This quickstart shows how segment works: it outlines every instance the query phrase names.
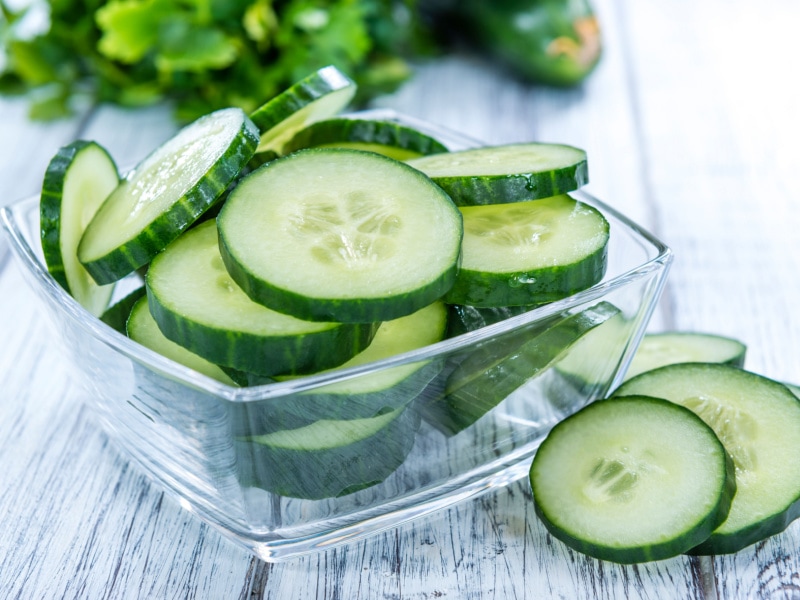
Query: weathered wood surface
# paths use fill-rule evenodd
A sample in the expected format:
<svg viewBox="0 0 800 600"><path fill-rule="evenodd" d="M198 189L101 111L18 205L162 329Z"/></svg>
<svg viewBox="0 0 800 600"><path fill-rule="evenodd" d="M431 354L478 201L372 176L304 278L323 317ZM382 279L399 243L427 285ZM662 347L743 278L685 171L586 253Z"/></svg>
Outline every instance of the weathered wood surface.
<svg viewBox="0 0 800 600"><path fill-rule="evenodd" d="M562 91L525 86L471 57L446 58L420 67L417 76L401 91L376 103L494 142L536 139L572 143L589 150L592 181L588 189L659 235L675 250L676 261L652 327L702 330L735 336L749 344L748 367L779 379L800 382L800 331L796 316L800 298L800 203L799 88L796 83L796 25L800 20L800 4L791 0L737 1L598 0L595 4L605 29L606 53L601 67L581 89ZM0 309L0 596L4 598L641 598L797 598L800 594L800 525L732 556L703 559L680 558L634 567L615 566L577 555L549 537L533 515L528 487L521 482L358 543L273 566L254 559L168 499L116 451L85 409L34 300L12 265L1 272ZM106 107L56 124L27 123L24 104L15 100L0 100L0 204L35 192L48 159L60 145L77 137L94 138L108 147L122 166L136 161L174 130L166 107L130 112Z"/></svg>

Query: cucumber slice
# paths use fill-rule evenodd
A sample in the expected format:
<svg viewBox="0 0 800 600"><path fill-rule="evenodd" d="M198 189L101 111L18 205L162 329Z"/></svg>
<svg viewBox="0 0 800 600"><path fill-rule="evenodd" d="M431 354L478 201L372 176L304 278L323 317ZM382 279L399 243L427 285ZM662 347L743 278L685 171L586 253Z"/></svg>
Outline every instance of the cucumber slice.
<svg viewBox="0 0 800 600"><path fill-rule="evenodd" d="M747 347L740 341L724 336L693 332L665 332L644 335L626 373L626 380L646 371L670 364L689 362L706 362L723 363L743 367Z"/></svg>
<svg viewBox="0 0 800 600"><path fill-rule="evenodd" d="M310 499L318 499L342 496L380 483L400 466L412 448L419 423L418 411L403 407L376 417L353 420L322 420L299 428L237 439L237 444L240 479L244 485L255 486L283 496Z"/></svg>
<svg viewBox="0 0 800 600"><path fill-rule="evenodd" d="M133 308L137 301L146 295L145 286L137 288L111 306L101 315L100 319L105 323L123 335L127 335L127 322Z"/></svg>
<svg viewBox="0 0 800 600"><path fill-rule="evenodd" d="M276 312L252 301L232 280L225 269L220 256L215 222L209 221L189 230L153 260L146 275L147 292L151 311L159 327L166 337L213 363L244 371L268 375L283 373L306 373L337 366L365 348L373 337L377 324L344 324L328 322L309 322Z"/></svg>
<svg viewBox="0 0 800 600"><path fill-rule="evenodd" d="M632 563L663 559L681 554L705 540L726 517L736 490L734 471L730 458L711 428L689 410L664 400L637 395L594 402L556 425L539 448L532 462L530 477L536 511L550 533L574 549L597 558L622 563Z"/></svg>
<svg viewBox="0 0 800 600"><path fill-rule="evenodd" d="M277 159L245 177L230 194L217 219L222 256L229 273L251 298L273 309L302 319L345 322L368 322L389 320L410 314L440 298L450 288L455 278L462 234L461 214L443 191L422 174L400 162L372 153L338 149L307 149Z"/></svg>
<svg viewBox="0 0 800 600"><path fill-rule="evenodd" d="M556 300L592 286L603 278L606 268L610 224L598 210L565 195L535 201L460 208L464 221L463 255L460 269L454 284L444 298L449 303L485 307L535 304Z"/></svg>
<svg viewBox="0 0 800 600"><path fill-rule="evenodd" d="M795 385L786 383L783 384L786 386L799 400L800 398L800 386Z"/></svg>
<svg viewBox="0 0 800 600"><path fill-rule="evenodd" d="M448 193L458 206L468 206L515 202L546 198L575 190L588 183L588 169L585 151L567 145L539 143L525 143L484 147L428 156L406 161L412 166L427 174Z"/></svg>
<svg viewBox="0 0 800 600"><path fill-rule="evenodd" d="M470 332L524 313L537 308L540 304L515 306L489 307L476 307L467 305L452 304L448 306L448 324L446 337L450 338Z"/></svg>
<svg viewBox="0 0 800 600"><path fill-rule="evenodd" d="M283 409L302 416L311 416L315 419L357 419L371 417L404 406L416 398L441 369L439 362L421 361L384 369L375 373L359 376L327 385L312 392L303 392L283 402ZM407 316L381 323L370 345L364 350L343 364L338 369L354 367L381 360L433 344L442 340L446 329L447 309L442 302L438 301ZM244 385L256 385L298 378L295 376L277 376L272 380L252 374L244 374Z"/></svg>
<svg viewBox="0 0 800 600"><path fill-rule="evenodd" d="M260 141L257 149L257 153L268 152L283 153L283 145L298 131L312 122L330 117L338 113L350 103L357 89L356 83L334 66L326 66L297 82L254 111L250 117L260 131Z"/></svg>
<svg viewBox="0 0 800 600"><path fill-rule="evenodd" d="M40 222L42 249L48 270L55 280L86 309L95 316L99 316L107 306L114 286L97 284L77 259L77 250L80 239L86 227L102 203L120 182L116 165L105 149L94 142L79 140L61 148L51 160L45 172L40 201Z"/></svg>
<svg viewBox="0 0 800 600"><path fill-rule="evenodd" d="M204 359L165 337L158 327L149 310L147 298L142 296L134 305L127 323L127 335L133 340L165 357L216 380L231 386L236 385L218 366Z"/></svg>
<svg viewBox="0 0 800 600"><path fill-rule="evenodd" d="M98 283L112 283L147 263L216 202L252 156L258 140L257 129L240 109L232 108L217 111L201 118L184 128L140 163L111 194L99 209L85 231L78 247L78 258Z"/></svg>
<svg viewBox="0 0 800 600"><path fill-rule="evenodd" d="M444 397L426 406L426 420L445 434L452 435L464 430L498 405L513 392L531 379L541 374L557 360L568 348L585 334L619 313L618 309L609 303L602 302L571 316L555 315L544 323L536 324L543 329L537 331L526 328L485 342L478 348L462 359L448 376Z"/></svg>
<svg viewBox="0 0 800 600"><path fill-rule="evenodd" d="M284 153L312 147L334 147L373 151L401 161L432 154L447 152L448 148L436 139L413 128L395 122L353 118L336 118L316 122L302 129L284 145Z"/></svg>
<svg viewBox="0 0 800 600"><path fill-rule="evenodd" d="M800 453L800 402L784 385L730 365L707 363L682 363L662 367L641 374L624 383L613 395L620 396L643 394L661 397L691 409L713 428L732 457L736 468L737 492L728 518L708 539L692 551L698 554L715 554L732 553L785 529L800 513L800 463L795 459Z"/></svg>

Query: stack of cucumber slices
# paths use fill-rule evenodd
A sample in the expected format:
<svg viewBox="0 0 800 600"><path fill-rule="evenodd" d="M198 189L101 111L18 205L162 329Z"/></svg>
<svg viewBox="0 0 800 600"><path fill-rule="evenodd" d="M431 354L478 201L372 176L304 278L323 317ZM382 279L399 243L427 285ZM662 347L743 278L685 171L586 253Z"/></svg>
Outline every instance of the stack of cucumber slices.
<svg viewBox="0 0 800 600"><path fill-rule="evenodd" d="M587 160L583 150L558 144L529 143L451 151L439 140L401 122L340 115L355 94L355 83L334 67L325 67L296 83L250 115L237 108L221 109L190 123L121 178L110 155L94 142L76 142L62 149L47 169L41 201L41 232L46 264L56 280L92 313L146 347L227 385L262 385L361 364L424 347L512 313L516 314L591 287L604 277L610 224L598 210L567 195L587 183ZM440 404L427 415L448 436L469 426L529 378L545 368L577 338L615 314L616 308L602 304L519 335L517 353L525 360L503 361L503 354L460 356L454 365L423 363L387 370L302 395L301 402L286 401L275 418L260 418L247 409L238 440L253 450L246 476L277 493L314 498L348 493L383 478L400 463L411 444L400 442L388 468L368 467L351 458L367 439L413 431L420 421L402 414L430 382L446 370L451 377L438 387ZM289 480L293 467L278 477L262 466L294 452L328 465L336 455L355 467L322 487ZM115 282L139 279L141 288L108 308ZM311 438L331 442L322 449L311 444ZM447 324L477 313L478 320Z"/></svg>
<svg viewBox="0 0 800 600"><path fill-rule="evenodd" d="M631 365L631 376L606 399L594 402L557 425L540 446L529 472L537 513L551 534L573 548L600 559L624 563L658 560L685 553L703 555L733 553L783 530L800 515L800 465L795 459L800 450L800 390L743 369L745 345L725 336L683 332L646 335Z"/></svg>

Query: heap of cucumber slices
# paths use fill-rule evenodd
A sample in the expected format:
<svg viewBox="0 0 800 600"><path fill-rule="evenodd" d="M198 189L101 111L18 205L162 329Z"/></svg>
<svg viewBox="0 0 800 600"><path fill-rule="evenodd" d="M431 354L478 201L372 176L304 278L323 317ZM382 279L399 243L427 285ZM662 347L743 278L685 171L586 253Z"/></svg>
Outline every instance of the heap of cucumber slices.
<svg viewBox="0 0 800 600"><path fill-rule="evenodd" d="M585 152L559 144L529 143L449 151L441 141L404 124L339 115L354 95L354 82L331 66L304 78L248 116L237 108L218 110L186 126L121 179L113 159L97 143L80 141L62 148L47 168L41 199L41 238L46 263L55 280L90 312L152 350L227 385L258 385L363 364L432 344L592 287L605 275L610 227L601 212L567 194L588 182ZM783 529L800 512L800 435L800 403L789 388L741 369L745 347L725 338L683 336L645 338L633 369L640 371L607 399L596 402L556 426L537 452L530 472L537 512L555 537L592 556L620 562L652 560L680 554L732 552ZM283 495L316 499L351 493L385 479L408 454L420 414L447 435L459 435L530 378L556 362L567 380L583 379L581 352L602 352L605 336L624 333L625 322L616 306L602 301L587 309L534 324L451 359L440 395L419 411L405 410L442 368L434 364L404 365L304 394L301 402L285 398L278 415L255 403L242 403L236 442L242 449L243 481ZM145 275L140 289L108 308L115 282ZM316 476L301 475L309 461L319 467Z"/></svg>

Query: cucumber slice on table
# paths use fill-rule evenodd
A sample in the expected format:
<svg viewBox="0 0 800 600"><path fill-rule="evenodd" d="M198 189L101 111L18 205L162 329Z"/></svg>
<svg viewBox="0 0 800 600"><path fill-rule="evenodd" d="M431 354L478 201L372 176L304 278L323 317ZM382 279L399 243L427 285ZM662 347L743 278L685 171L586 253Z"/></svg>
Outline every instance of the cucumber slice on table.
<svg viewBox="0 0 800 600"><path fill-rule="evenodd" d="M283 408L302 416L310 416L316 419L357 419L371 417L409 404L441 370L439 362L421 361L382 369L377 372L333 383L314 390L283 399ZM381 360L433 344L442 340L446 331L447 309L442 302L438 301L409 315L381 323L370 345L364 350L343 364L338 369L350 368ZM296 376L280 376L270 379L250 374L239 374L245 376L238 381L244 385L255 385L298 378Z"/></svg>
<svg viewBox="0 0 800 600"><path fill-rule="evenodd" d="M225 269L220 256L215 221L209 221L186 232L152 261L146 276L147 293L152 314L165 336L211 362L243 371L269 375L284 373L306 373L337 366L365 348L373 337L378 324L348 324L304 321L269 309L252 301L233 281Z"/></svg>
<svg viewBox="0 0 800 600"><path fill-rule="evenodd" d="M606 269L610 225L599 211L566 195L561 195L536 201L460 208L464 221L463 255L460 269L455 282L444 298L449 303L485 307L535 304L556 300L587 288L601 280Z"/></svg>
<svg viewBox="0 0 800 600"><path fill-rule="evenodd" d="M349 420L321 420L301 427L237 439L238 465L242 484L259 487L279 495L309 499L318 499L342 496L380 483L400 466L412 448L419 423L418 411L403 407L371 418Z"/></svg>
<svg viewBox="0 0 800 600"><path fill-rule="evenodd" d="M588 171L585 151L567 145L538 143L524 143L498 146L489 146L428 156L410 160L406 162L427 174L448 193L458 206L482 205L523 201L546 198L575 190L588 183Z"/></svg>
<svg viewBox="0 0 800 600"><path fill-rule="evenodd" d="M385 155L398 160L406 160L426 155L447 152L448 148L436 139L408 126L388 121L352 118L335 118L316 122L299 131L284 145L284 153L311 147L335 147L371 151Z"/></svg>
<svg viewBox="0 0 800 600"><path fill-rule="evenodd" d="M539 330L528 327L484 342L465 357L454 357L457 364L448 375L444 397L425 406L426 420L445 434L452 435L464 430L498 405L513 392L530 380L540 375L584 335L620 312L616 307L606 302L602 302L570 316L556 315L537 325Z"/></svg>
<svg viewBox="0 0 800 600"><path fill-rule="evenodd" d="M147 298L142 296L134 305L127 321L127 335L136 342L174 361L221 382L233 386L237 385L218 366L193 353L165 337L158 327L149 310Z"/></svg>
<svg viewBox="0 0 800 600"><path fill-rule="evenodd" d="M693 410L713 428L732 457L736 468L737 492L728 517L707 540L692 550L697 554L718 554L735 552L784 529L800 514L800 460L800 402L784 385L730 365L707 363L680 363L666 366L640 374L623 384L613 395L620 396L643 394L664 398Z"/></svg>
<svg viewBox="0 0 800 600"><path fill-rule="evenodd" d="M260 131L260 140L257 153L270 152L282 155L284 143L307 124L336 115L350 103L357 89L356 83L334 66L326 66L295 83L254 111L250 117Z"/></svg>
<svg viewBox="0 0 800 600"><path fill-rule="evenodd" d="M708 362L729 364L740 367L744 365L746 345L735 339L718 335L693 332L665 332L647 334L643 338L633 358L626 374L626 380L639 374L665 365L686 362Z"/></svg>
<svg viewBox="0 0 800 600"><path fill-rule="evenodd" d="M597 558L622 563L632 563L663 559L683 553L705 540L726 517L736 490L734 470L728 454L710 427L689 410L664 400L637 395L600 401L589 405L555 426L538 449L531 466L530 477L536 512L552 535L576 550Z"/></svg>
<svg viewBox="0 0 800 600"><path fill-rule="evenodd" d="M257 302L302 319L345 322L370 322L394 319L412 313L440 298L454 282L461 246L462 216L444 192L421 173L398 161L374 153L339 149L305 149L278 159L244 177L228 197L217 220L223 261L234 280Z"/></svg>
<svg viewBox="0 0 800 600"><path fill-rule="evenodd" d="M105 201L87 227L78 247L78 257L97 282L106 283L115 281L147 263L216 202L252 156L258 141L258 132L253 124L240 109L231 108L220 110L205 116L185 127L136 166Z"/></svg>
<svg viewBox="0 0 800 600"><path fill-rule="evenodd" d="M98 285L77 259L77 248L84 230L100 206L120 182L116 165L105 149L96 143L80 140L61 148L49 163L45 173L40 201L40 228L43 253L48 270L55 280L85 308L95 316L99 316L107 306L113 291L113 285Z"/></svg>

